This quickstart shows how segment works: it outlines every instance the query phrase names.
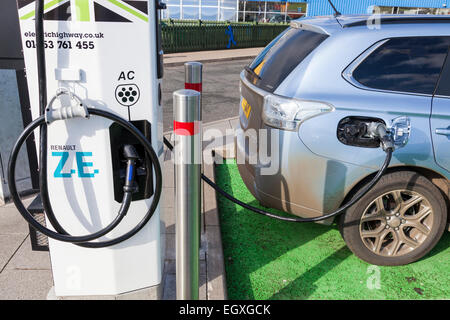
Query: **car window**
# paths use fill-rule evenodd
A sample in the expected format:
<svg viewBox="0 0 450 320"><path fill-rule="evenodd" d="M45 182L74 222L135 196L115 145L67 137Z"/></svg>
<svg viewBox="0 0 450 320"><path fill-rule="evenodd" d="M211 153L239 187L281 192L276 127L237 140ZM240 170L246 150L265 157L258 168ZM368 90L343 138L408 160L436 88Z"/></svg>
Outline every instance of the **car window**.
<svg viewBox="0 0 450 320"><path fill-rule="evenodd" d="M450 98L450 53L447 57L439 80L435 94L437 95L444 96L449 96Z"/></svg>
<svg viewBox="0 0 450 320"><path fill-rule="evenodd" d="M377 49L357 67L353 74L354 79L363 85L369 88L403 92L407 92L423 94L433 94L445 59L447 54L450 41L450 37L412 37L410 38L395 38L391 39Z"/></svg>
<svg viewBox="0 0 450 320"><path fill-rule="evenodd" d="M249 66L260 78L251 73L247 72L247 79L260 88L269 92L273 92L292 71L302 61L317 47L328 37L327 35L310 31L294 28L288 28L271 42L255 59Z"/></svg>

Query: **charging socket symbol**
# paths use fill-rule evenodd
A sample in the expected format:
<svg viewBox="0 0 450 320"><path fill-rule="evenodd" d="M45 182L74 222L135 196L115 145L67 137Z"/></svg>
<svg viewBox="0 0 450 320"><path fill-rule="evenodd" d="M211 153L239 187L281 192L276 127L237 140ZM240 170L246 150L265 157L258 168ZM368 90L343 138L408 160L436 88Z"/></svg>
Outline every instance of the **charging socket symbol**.
<svg viewBox="0 0 450 320"><path fill-rule="evenodd" d="M136 104L140 97L140 91L137 85L133 84L124 84L116 86L115 95L116 99L119 103L120 104L124 106L129 107L135 104Z"/></svg>

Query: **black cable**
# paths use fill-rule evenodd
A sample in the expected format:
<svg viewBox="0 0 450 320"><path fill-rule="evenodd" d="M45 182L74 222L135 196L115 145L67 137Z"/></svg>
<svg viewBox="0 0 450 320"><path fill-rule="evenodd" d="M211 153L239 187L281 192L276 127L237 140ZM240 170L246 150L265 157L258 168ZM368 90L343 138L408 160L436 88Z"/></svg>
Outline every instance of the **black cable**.
<svg viewBox="0 0 450 320"><path fill-rule="evenodd" d="M151 145L138 129L125 120L109 112L88 108L88 112L93 115L101 116L116 122L134 135L144 147L155 168L156 184L152 204L141 222L128 232L114 239L93 243L88 241L101 237L117 226L126 214L131 202L131 192L124 192L123 202L118 215L112 223L103 229L93 234L85 236L70 236L59 223L52 209L48 193L47 174L47 132L48 128L45 122L44 112L47 102L43 20L44 4L43 0L37 0L35 9L37 57L39 88L39 101L40 117L27 126L17 141L12 151L8 168L8 178L10 182L11 197L22 216L35 228L42 233L52 238L62 241L71 242L83 247L98 248L114 245L128 239L140 231L151 218L159 202L162 188L162 174L158 158ZM15 167L18 154L22 145L33 131L40 126L40 189L43 206L49 220L57 232L48 229L37 222L23 204L18 194L15 181ZM386 171L391 160L393 150L390 148L386 150L387 155L384 164L369 184L364 187L353 199L333 213L313 218L294 218L282 217L244 203L225 192L202 173L201 178L223 196L244 208L259 214L280 220L294 222L313 222L322 221L341 214L364 196L368 191L372 189ZM173 147L165 137L164 142L169 149L173 151Z"/></svg>
<svg viewBox="0 0 450 320"><path fill-rule="evenodd" d="M275 215L267 211L246 204L230 195L223 190L214 183L207 177L202 174L202 179L208 184L212 187L223 196L229 200L243 207L256 213L280 220L284 221L297 222L317 222L325 220L339 215L343 213L357 202L368 192L372 189L385 173L388 167L392 157L392 149L388 149L386 152L387 154L384 163L382 167L371 181L371 182L364 187L358 194L342 207L338 209L334 212L321 216L312 218L291 218Z"/></svg>
<svg viewBox="0 0 450 320"><path fill-rule="evenodd" d="M124 192L124 196L122 204L118 214L114 221L104 228L96 233L84 236L72 236L65 231L56 219L55 232L45 227L35 220L32 215L26 208L21 200L17 189L15 177L15 170L17 158L21 147L26 140L36 128L45 124L45 117L41 116L28 125L21 134L15 144L11 153L8 169L8 179L10 183L10 191L12 199L20 213L30 225L48 237L61 241L73 243L83 247L98 248L109 246L119 243L128 239L140 231L151 218L159 203L162 187L162 173L158 158L151 145L144 135L135 127L130 123L118 116L103 110L88 108L89 114L104 117L117 123L132 133L143 146L150 159L154 166L156 185L151 206L140 223L131 230L123 235L111 240L93 243L87 242L102 236L114 229L121 221L128 211L131 201L132 192ZM46 213L53 212L50 202L48 207L44 209ZM44 196L48 197L48 193L44 193ZM48 190L46 184L44 190ZM46 162L41 166L46 166Z"/></svg>
<svg viewBox="0 0 450 320"><path fill-rule="evenodd" d="M41 116L30 124L19 137L13 149L9 162L8 175L8 179L10 182L10 188L11 196L17 208L26 221L36 229L49 237L60 241L67 242L78 243L90 241L98 238L108 233L117 226L126 214L131 202L131 193L125 193L121 207L117 216L108 226L92 234L85 236L69 236L65 234L61 234L48 229L35 220L33 216L25 207L20 199L16 186L15 179L15 169L17 157L21 147L26 140L37 127L44 123L45 125L45 117Z"/></svg>
<svg viewBox="0 0 450 320"><path fill-rule="evenodd" d="M44 114L47 103L46 71L45 62L44 30L43 18L44 16L44 0L36 0L35 5L35 17L36 45L37 67L38 74L39 104L39 108L40 116Z"/></svg>
<svg viewBox="0 0 450 320"><path fill-rule="evenodd" d="M173 151L173 147L171 143L165 138L167 137L163 137L163 141L164 143L170 151Z"/></svg>
<svg viewBox="0 0 450 320"><path fill-rule="evenodd" d="M209 185L216 190L216 191L227 199L244 208L259 214L283 221L294 222L319 222L339 215L343 213L357 202L368 192L373 188L385 173L389 165L392 158L393 149L389 147L386 151L386 157L382 166L370 183L364 186L360 192L347 203L345 205L333 212L322 216L311 218L292 218L279 216L265 210L251 206L239 200L227 193L205 175L201 173L201 178ZM168 149L172 151L173 147L165 137L164 142Z"/></svg>
<svg viewBox="0 0 450 320"><path fill-rule="evenodd" d="M117 123L132 133L143 146L154 167L156 183L152 203L144 218L130 231L114 239L94 243L88 242L107 234L121 222L130 207L133 189L129 185L132 181L127 182L129 186L125 189L121 207L117 216L108 226L92 234L84 236L73 236L66 232L57 219L53 211L49 198L47 178L47 127L44 114L47 102L46 74L43 19L44 7L44 0L37 0L35 10L36 44L38 77L39 85L39 105L40 117L28 125L18 139L12 151L8 167L8 176L11 196L18 210L28 223L37 230L51 238L66 242L70 242L82 247L97 248L110 246L127 240L141 230L151 218L159 203L162 187L162 175L159 160L151 145L144 135L133 125L120 117L106 111L88 108L89 114L104 117ZM36 221L33 216L24 206L18 194L15 178L15 170L17 157L21 147L26 140L38 126L40 130L40 159L39 164L40 192L44 210L48 219L56 232L45 227Z"/></svg>
<svg viewBox="0 0 450 320"><path fill-rule="evenodd" d="M46 70L45 61L44 30L43 16L44 14L44 0L37 0L35 4L35 18L36 40L37 71L38 75L39 109L39 113L42 119L44 115L47 104ZM39 165L39 186L42 203L48 219L53 227L57 230L64 230L57 220L55 215L52 210L48 194L47 173L47 137L48 129L46 123L39 118L37 121L40 125ZM113 229L122 219L121 215L124 203L122 203L121 211L119 209L119 214L113 222L106 228L88 236L66 236L67 232L64 231L62 235L45 228L35 221L33 217L28 217L21 212L24 217L33 227L40 229L41 232L52 238L62 241L73 242L73 243L90 241L99 238ZM16 189L14 183L12 189ZM15 182L15 179L8 178ZM13 176L16 174L13 171Z"/></svg>
<svg viewBox="0 0 450 320"><path fill-rule="evenodd" d="M37 68L38 78L39 106L39 115L43 117L47 104L46 68L45 61L44 28L43 18L44 14L44 0L36 0L35 5L35 24L36 34L35 38L36 44ZM47 208L51 208L48 196L47 181L47 168L46 164L47 158L47 126L44 122L40 127L39 142L39 187L42 203L48 219L51 225L56 229L63 229L52 210L47 212Z"/></svg>

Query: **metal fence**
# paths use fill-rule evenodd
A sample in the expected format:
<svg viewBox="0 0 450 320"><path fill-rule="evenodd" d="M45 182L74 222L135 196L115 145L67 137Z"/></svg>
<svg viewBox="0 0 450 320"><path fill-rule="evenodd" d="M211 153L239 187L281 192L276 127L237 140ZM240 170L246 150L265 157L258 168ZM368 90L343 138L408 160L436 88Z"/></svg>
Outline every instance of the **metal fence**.
<svg viewBox="0 0 450 320"><path fill-rule="evenodd" d="M246 22L225 22L192 20L162 20L162 45L165 53L226 49L229 48L238 48L261 47L265 46L290 25L286 24L252 23Z"/></svg>

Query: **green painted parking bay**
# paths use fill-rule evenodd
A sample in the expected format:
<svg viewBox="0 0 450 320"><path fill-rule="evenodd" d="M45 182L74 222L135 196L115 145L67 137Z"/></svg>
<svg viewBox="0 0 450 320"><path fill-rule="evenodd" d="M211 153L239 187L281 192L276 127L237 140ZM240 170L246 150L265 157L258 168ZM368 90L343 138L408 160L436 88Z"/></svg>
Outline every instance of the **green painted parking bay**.
<svg viewBox="0 0 450 320"><path fill-rule="evenodd" d="M450 295L450 232L446 232L438 244L430 253L417 262L409 265L396 267L380 267L371 265L357 258L346 246L336 226L327 226L310 223L294 223L279 221L253 213L238 206L218 195L218 202L220 217L228 293L229 299L448 299ZM245 186L240 176L234 160L228 160L216 168L216 180L221 188L235 197L251 205L262 208Z"/></svg>

